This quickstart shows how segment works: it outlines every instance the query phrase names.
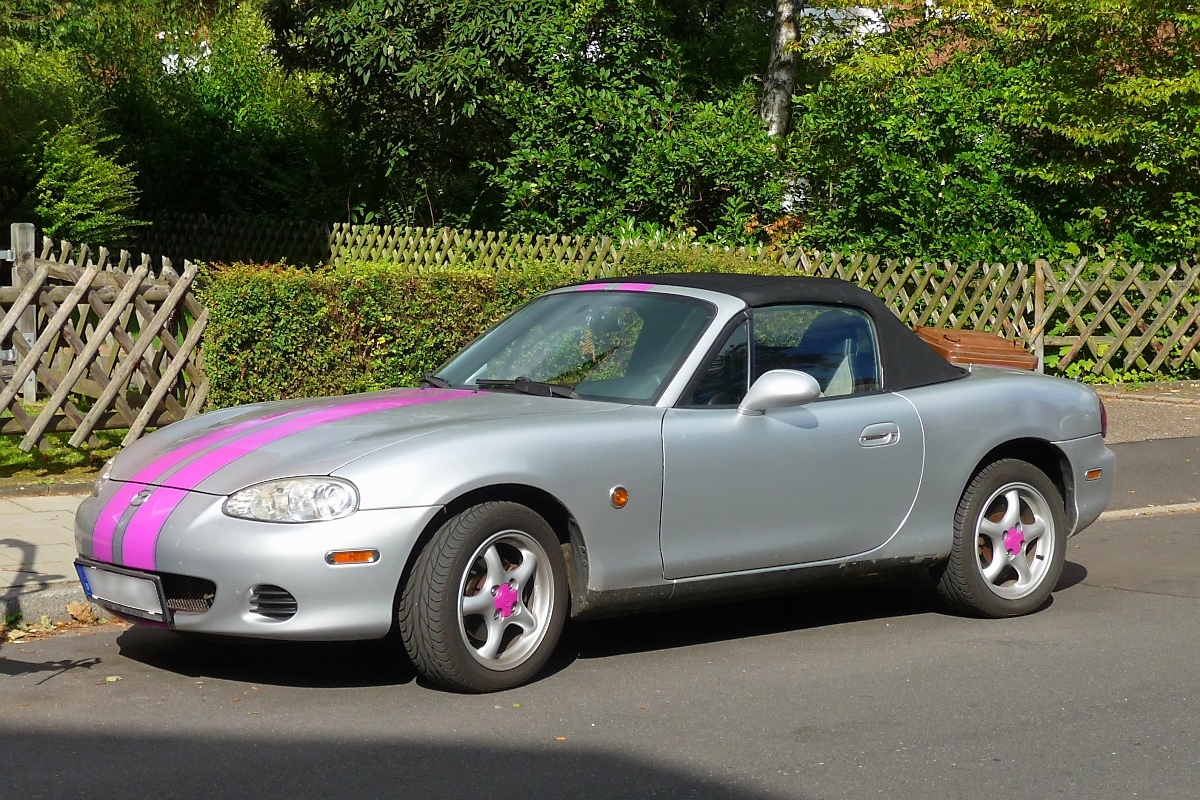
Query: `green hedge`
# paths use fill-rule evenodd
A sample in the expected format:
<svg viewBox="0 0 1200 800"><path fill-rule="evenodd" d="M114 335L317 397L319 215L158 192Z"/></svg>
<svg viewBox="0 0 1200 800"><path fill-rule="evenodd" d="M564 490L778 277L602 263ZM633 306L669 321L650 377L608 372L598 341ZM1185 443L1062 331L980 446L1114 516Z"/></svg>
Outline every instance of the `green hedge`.
<svg viewBox="0 0 1200 800"><path fill-rule="evenodd" d="M581 280L567 269L544 263L529 263L503 272L461 270L413 273L382 263L359 263L313 271L282 266L236 265L210 268L202 280L200 295L211 316L203 341L204 369L211 382L210 407L219 407L291 397L334 395L416 384L422 374L434 369L496 321L539 294ZM632 252L622 263L618 275L688 271L697 272L725 271L794 274L793 270L722 253L645 250Z"/></svg>

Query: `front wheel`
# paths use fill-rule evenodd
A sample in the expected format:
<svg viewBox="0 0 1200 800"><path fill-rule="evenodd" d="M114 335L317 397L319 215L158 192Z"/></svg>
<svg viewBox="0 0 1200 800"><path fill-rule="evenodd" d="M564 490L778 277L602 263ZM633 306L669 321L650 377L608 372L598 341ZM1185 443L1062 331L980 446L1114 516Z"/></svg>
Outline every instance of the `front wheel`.
<svg viewBox="0 0 1200 800"><path fill-rule="evenodd" d="M1044 604L1058 580L1064 564L1067 529L1063 501L1056 487L1042 471L1027 462L1005 458L986 467L974 478L962 495L954 521L954 544L938 582L939 593L955 610L979 616L998 618L1032 613Z"/></svg>
<svg viewBox="0 0 1200 800"><path fill-rule="evenodd" d="M469 509L446 522L419 555L401 596L398 621L405 648L420 674L446 688L470 692L488 692L512 688L529 680L544 666L557 643L565 621L568 595L565 563L557 537L545 520L528 508L512 502L488 502Z"/></svg>

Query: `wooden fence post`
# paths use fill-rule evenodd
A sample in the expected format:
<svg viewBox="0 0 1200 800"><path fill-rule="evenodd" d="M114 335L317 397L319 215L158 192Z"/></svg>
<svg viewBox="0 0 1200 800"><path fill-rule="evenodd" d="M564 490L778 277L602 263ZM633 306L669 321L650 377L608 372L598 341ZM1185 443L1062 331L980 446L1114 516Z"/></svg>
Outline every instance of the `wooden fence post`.
<svg viewBox="0 0 1200 800"><path fill-rule="evenodd" d="M30 223L13 223L10 228L11 246L13 253L13 285L18 288L24 286L26 280L25 276L32 276L34 272L35 246L35 226ZM21 316L13 334L23 336L27 345L32 345L36 339L36 306L32 304ZM23 399L26 404L33 404L36 400L37 375L35 370L29 374L25 380L23 388Z"/></svg>
<svg viewBox="0 0 1200 800"><path fill-rule="evenodd" d="M1045 332L1045 326L1047 321L1043 319L1045 312L1045 271L1049 266L1048 262L1037 258L1034 265L1035 280L1034 293L1034 314L1035 336L1033 343L1034 354L1038 358L1037 372L1044 374L1045 370L1044 358Z"/></svg>

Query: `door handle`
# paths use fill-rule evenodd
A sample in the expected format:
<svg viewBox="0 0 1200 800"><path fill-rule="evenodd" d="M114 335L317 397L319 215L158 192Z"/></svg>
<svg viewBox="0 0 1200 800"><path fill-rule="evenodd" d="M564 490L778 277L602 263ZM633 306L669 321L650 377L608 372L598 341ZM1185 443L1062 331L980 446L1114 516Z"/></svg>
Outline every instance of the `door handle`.
<svg viewBox="0 0 1200 800"><path fill-rule="evenodd" d="M860 447L876 447L892 445L898 442L900 438L900 432L898 426L891 422L886 422L869 425L863 429L859 439Z"/></svg>

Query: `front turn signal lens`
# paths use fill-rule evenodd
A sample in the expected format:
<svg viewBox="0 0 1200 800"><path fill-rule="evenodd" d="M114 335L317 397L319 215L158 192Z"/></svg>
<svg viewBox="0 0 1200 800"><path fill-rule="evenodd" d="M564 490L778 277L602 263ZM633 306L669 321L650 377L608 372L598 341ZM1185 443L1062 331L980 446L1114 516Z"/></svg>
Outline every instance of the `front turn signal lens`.
<svg viewBox="0 0 1200 800"><path fill-rule="evenodd" d="M1099 468L1095 468L1087 471L1085 475L1087 481L1093 481L1101 478L1103 474L1103 470Z"/></svg>
<svg viewBox="0 0 1200 800"><path fill-rule="evenodd" d="M368 550L359 550L333 551L326 554L325 559L328 564L333 565L362 564L367 564L374 563L379 560L379 550L370 549Z"/></svg>

